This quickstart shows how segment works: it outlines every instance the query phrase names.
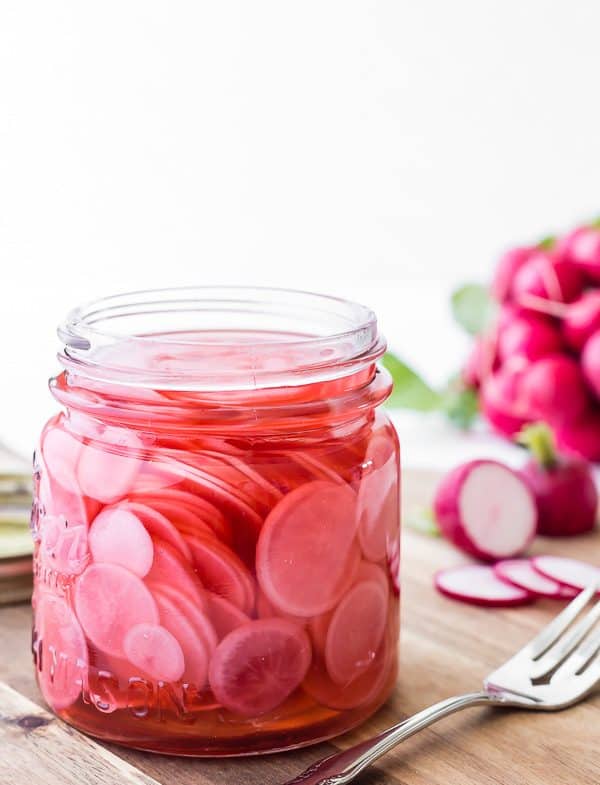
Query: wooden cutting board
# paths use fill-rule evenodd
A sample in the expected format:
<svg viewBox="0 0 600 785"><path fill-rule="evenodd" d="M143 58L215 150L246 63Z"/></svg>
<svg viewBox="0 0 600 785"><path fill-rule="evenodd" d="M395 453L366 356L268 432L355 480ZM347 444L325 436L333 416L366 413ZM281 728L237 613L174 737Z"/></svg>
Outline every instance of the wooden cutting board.
<svg viewBox="0 0 600 785"><path fill-rule="evenodd" d="M337 748L346 747L451 694L478 689L484 676L525 642L562 607L549 599L525 608L495 610L470 607L440 596L432 587L432 574L438 569L465 561L455 550L441 540L408 531L403 532L401 666L398 686L389 703L361 728L330 743L287 754L254 758L213 760L169 758L102 745L84 737L47 713L33 679L29 650L30 612L26 605L0 608L0 784L5 785L110 785L136 783L171 785L279 785L298 773L311 762ZM600 692L581 705L557 714L536 714L510 710L472 709L447 719L400 745L359 781L373 785L596 785L600 782ZM538 540L535 552L555 552L600 562L600 533L567 541ZM403 485L405 511L429 501L436 477L428 473L406 472Z"/></svg>

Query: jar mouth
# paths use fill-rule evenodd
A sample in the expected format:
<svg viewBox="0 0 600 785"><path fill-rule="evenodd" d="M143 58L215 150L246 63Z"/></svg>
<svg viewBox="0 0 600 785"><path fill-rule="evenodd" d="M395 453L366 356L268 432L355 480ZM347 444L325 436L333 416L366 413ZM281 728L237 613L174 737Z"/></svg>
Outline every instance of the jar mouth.
<svg viewBox="0 0 600 785"><path fill-rule="evenodd" d="M57 331L64 347L58 357L68 371L95 379L121 384L168 389L219 390L295 385L347 375L376 360L385 351L385 340L379 335L375 314L365 306L331 296L301 291L271 288L202 286L140 291L102 298L72 310Z"/></svg>

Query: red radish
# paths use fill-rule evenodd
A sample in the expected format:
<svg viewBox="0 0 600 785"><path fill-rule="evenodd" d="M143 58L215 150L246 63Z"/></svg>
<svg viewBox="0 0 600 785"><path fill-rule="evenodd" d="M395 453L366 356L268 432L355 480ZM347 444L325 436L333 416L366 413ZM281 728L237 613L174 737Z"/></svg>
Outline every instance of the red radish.
<svg viewBox="0 0 600 785"><path fill-rule="evenodd" d="M543 575L554 580L576 589L581 590L592 584L596 584L600 592L600 567L595 566L588 563L569 558L548 555L533 557L531 561L534 568Z"/></svg>
<svg viewBox="0 0 600 785"><path fill-rule="evenodd" d="M497 369L497 340L495 335L479 335L475 340L472 350L468 357L462 372L462 377L466 385L473 388L478 388L493 371Z"/></svg>
<svg viewBox="0 0 600 785"><path fill-rule="evenodd" d="M531 602L535 597L530 592L501 580L495 573L493 567L481 565L468 565L449 569L438 572L435 577L435 586L441 593L458 600L471 604L494 607L506 607L525 604Z"/></svg>
<svg viewBox="0 0 600 785"><path fill-rule="evenodd" d="M35 612L35 625L41 650L37 651L41 690L47 703L55 710L65 709L77 700L81 692L84 678L88 668L88 651L86 641L78 620L65 600L49 593L42 593L38 600Z"/></svg>
<svg viewBox="0 0 600 785"><path fill-rule="evenodd" d="M124 656L123 644L125 636L132 626L142 623L158 624L158 610L151 594L141 579L121 566L113 564L91 564L79 578L75 586L74 597L77 616L85 633L92 643L106 653L120 657Z"/></svg>
<svg viewBox="0 0 600 785"><path fill-rule="evenodd" d="M506 302L500 307L496 321L496 327L498 331L502 331L509 325L517 319L523 317L527 318L532 315L529 311L514 303L510 302Z"/></svg>
<svg viewBox="0 0 600 785"><path fill-rule="evenodd" d="M499 578L508 582L537 596L561 599L573 597L578 592L550 578L546 577L534 569L530 559L511 559L497 562L493 567L494 571Z"/></svg>
<svg viewBox="0 0 600 785"><path fill-rule="evenodd" d="M537 517L534 498L528 486L516 472L498 462L490 460L474 460L455 468L442 481L437 490L434 502L434 512L442 533L460 549L481 559L490 561L515 556L523 552L535 535Z"/></svg>
<svg viewBox="0 0 600 785"><path fill-rule="evenodd" d="M122 428L107 427L101 436L104 441L86 445L81 452L77 467L77 476L79 484L84 494L104 503L112 503L123 497L131 488L142 463L141 459L134 454L144 446L141 440L133 431Z"/></svg>
<svg viewBox="0 0 600 785"><path fill-rule="evenodd" d="M557 456L552 435L548 428L541 423L527 427L519 436L519 441L530 448L533 457L521 470L521 475L529 485L535 497L538 515L538 534L549 536L571 536L591 530L595 526L598 503L598 495L590 467L586 462L571 458L561 458Z"/></svg>
<svg viewBox="0 0 600 785"><path fill-rule="evenodd" d="M600 413L591 409L586 412L576 421L559 424L554 428L557 446L561 454L577 457L589 461L600 461Z"/></svg>
<svg viewBox="0 0 600 785"><path fill-rule="evenodd" d="M227 600L223 597L207 591L208 610L210 618L218 638L220 640L238 627L249 622L250 618L235 605Z"/></svg>
<svg viewBox="0 0 600 785"><path fill-rule="evenodd" d="M151 678L160 681L172 682L177 681L181 678L184 672L184 656L180 645L173 635L163 626L143 623L134 626L125 635L123 647L128 660Z"/></svg>
<svg viewBox="0 0 600 785"><path fill-rule="evenodd" d="M561 242L559 247L562 254L581 270L591 279L596 282L600 282L600 227L594 225L579 227L567 235Z"/></svg>
<svg viewBox="0 0 600 785"><path fill-rule="evenodd" d="M584 347L581 357L582 369L586 380L598 399L600 399L600 331L597 331L589 338Z"/></svg>
<svg viewBox="0 0 600 785"><path fill-rule="evenodd" d="M583 279L581 273L577 267L567 260L561 258L544 251L538 251L521 266L515 275L512 286L512 294L517 303L526 305L528 295L556 302L571 302L579 297L583 288Z"/></svg>
<svg viewBox="0 0 600 785"><path fill-rule="evenodd" d="M128 510L116 508L105 508L94 520L89 532L89 545L93 560L97 562L107 562L120 565L127 568L140 577L144 577L149 571L152 565L154 554L154 550L152 540L139 518Z"/></svg>
<svg viewBox="0 0 600 785"><path fill-rule="evenodd" d="M67 491L80 494L76 471L77 464L83 447L82 443L69 433L56 427L48 430L43 437L41 448L44 461L52 478Z"/></svg>
<svg viewBox="0 0 600 785"><path fill-rule="evenodd" d="M205 600L203 586L196 572L169 543L156 538L154 542L154 557L151 569L146 577L147 583L169 584L177 588L201 607L205 607Z"/></svg>
<svg viewBox="0 0 600 785"><path fill-rule="evenodd" d="M494 298L499 302L504 302L510 299L513 282L515 277L519 270L528 259L537 252L536 247L527 246L509 249L498 261L491 287L491 291Z"/></svg>
<svg viewBox="0 0 600 785"><path fill-rule="evenodd" d="M534 314L524 314L515 318L500 331L498 341L498 349L501 360L505 361L516 356L520 356L531 361L561 351L562 343L560 333L548 319Z"/></svg>
<svg viewBox="0 0 600 785"><path fill-rule="evenodd" d="M272 510L265 522L258 541L256 553L256 568L259 585L271 603L287 613L300 616L313 616L332 608L341 597L352 578L348 571L357 525L356 496L348 486L325 481L313 481L305 484L287 494Z"/></svg>
<svg viewBox="0 0 600 785"><path fill-rule="evenodd" d="M556 354L534 361L523 373L520 391L528 411L533 418L552 423L578 419L586 409L589 403L589 399L583 375L577 362L569 356Z"/></svg>
<svg viewBox="0 0 600 785"><path fill-rule="evenodd" d="M566 342L570 347L578 352L582 350L589 338L600 329L600 291L596 289L585 291L579 299L567 306L562 322L562 331Z"/></svg>
<svg viewBox="0 0 600 785"><path fill-rule="evenodd" d="M520 431L530 418L530 414L525 406L520 389L524 373L523 369L516 369L506 366L484 381L480 394L480 406L482 412L490 424L501 434L509 437Z"/></svg>
<svg viewBox="0 0 600 785"><path fill-rule="evenodd" d="M253 621L234 630L221 641L212 658L209 671L209 682L216 699L227 709L242 716L255 717L274 709L286 699L300 684L304 678L311 662L311 649L308 637L302 628L285 619L262 619Z"/></svg>

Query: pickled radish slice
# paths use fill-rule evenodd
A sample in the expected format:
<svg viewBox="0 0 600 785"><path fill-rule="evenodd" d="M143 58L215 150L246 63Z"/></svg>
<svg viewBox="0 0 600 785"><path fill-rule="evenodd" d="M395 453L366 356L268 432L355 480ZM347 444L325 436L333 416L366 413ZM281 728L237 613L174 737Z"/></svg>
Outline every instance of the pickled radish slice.
<svg viewBox="0 0 600 785"><path fill-rule="evenodd" d="M291 614L287 614L279 609L274 607L263 592L259 589L257 590L256 605L256 613L259 618L285 618L301 626L306 626L308 622L306 617L295 616Z"/></svg>
<svg viewBox="0 0 600 785"><path fill-rule="evenodd" d="M115 507L104 509L94 520L89 532L89 545L93 560L97 562L104 562L121 565L140 577L144 577L149 571L152 565L154 554L154 549L151 537L138 517L126 509Z"/></svg>
<svg viewBox="0 0 600 785"><path fill-rule="evenodd" d="M36 652L41 669L39 673L40 686L46 702L55 710L65 709L77 700L81 692L88 664L88 653L86 641L79 622L65 600L49 593L43 593L38 600L35 615L35 623L37 634Z"/></svg>
<svg viewBox="0 0 600 785"><path fill-rule="evenodd" d="M379 584L385 594L388 594L390 589L389 580L384 570L379 566L368 561L361 561L357 569L355 579L355 583L358 583L362 581L373 581Z"/></svg>
<svg viewBox="0 0 600 785"><path fill-rule="evenodd" d="M385 558L388 536L393 536L398 524L399 509L398 486L398 467L396 458L391 449L389 439L384 435L377 435L370 441L362 467L362 475L358 492L358 513L359 519L358 534L361 547L366 558L372 561L378 561Z"/></svg>
<svg viewBox="0 0 600 785"><path fill-rule="evenodd" d="M87 495L104 503L111 503L120 499L130 490L142 464L141 459L130 453L141 449L144 445L134 432L118 428L106 428L102 435L106 442L86 445L82 450L77 468L77 477L82 491ZM119 454L119 450L128 454Z"/></svg>
<svg viewBox="0 0 600 785"><path fill-rule="evenodd" d="M355 585L342 599L333 614L328 629L325 650L325 660L330 678L336 683L342 685L350 682L371 665L383 637L387 618L388 598L387 593L376 581L362 581Z"/></svg>
<svg viewBox="0 0 600 785"><path fill-rule="evenodd" d="M492 567L484 565L468 565L439 571L435 577L435 586L441 593L458 600L471 604L495 607L505 607L529 603L534 599L534 595L525 590L501 580L494 572Z"/></svg>
<svg viewBox="0 0 600 785"><path fill-rule="evenodd" d="M156 680L171 682L179 680L183 674L185 665L183 651L175 637L166 629L159 625L144 623L140 623L131 628L124 637L123 648L128 660L152 678Z"/></svg>
<svg viewBox="0 0 600 785"><path fill-rule="evenodd" d="M594 583L598 585L598 589L600 593L600 567L574 559L547 555L532 557L531 562L535 570L545 576L575 589L581 590Z"/></svg>
<svg viewBox="0 0 600 785"><path fill-rule="evenodd" d="M325 481L316 481L306 484L289 493L271 512L264 523L257 545L256 556L257 575L261 588L272 603L285 612L301 616L313 616L332 608L340 598L346 586L344 580L348 557L352 547L357 523L355 494L349 487Z"/></svg>
<svg viewBox="0 0 600 785"><path fill-rule="evenodd" d="M89 566L78 579L74 592L75 609L80 623L86 635L95 646L109 654L120 657L124 656L123 644L125 636L132 626L143 623L157 624L159 620L157 608L151 593L140 578L119 564L97 563Z"/></svg>
<svg viewBox="0 0 600 785"><path fill-rule="evenodd" d="M200 689L205 686L207 679L209 658L203 638L177 603L173 599L157 589L155 595L162 624L177 641L182 652L183 667L178 679L183 676L184 680Z"/></svg>
<svg viewBox="0 0 600 785"><path fill-rule="evenodd" d="M79 491L76 471L77 465L83 446L74 436L55 427L48 429L43 438L41 448L43 458L50 474L65 490L75 493Z"/></svg>
<svg viewBox="0 0 600 785"><path fill-rule="evenodd" d="M209 655L215 650L218 642L217 634L209 617L208 593L204 592L204 598L203 605L200 606L192 601L187 595L183 594L172 586L164 584L165 585L159 585L155 588L162 596L168 598L178 609L182 613L198 634L202 640L204 646Z"/></svg>
<svg viewBox="0 0 600 785"><path fill-rule="evenodd" d="M140 519L149 534L171 544L171 545L177 549L186 560L191 561L191 553L181 534L171 521L157 509L148 505L137 502L132 502L128 501L119 503L119 507L128 510Z"/></svg>
<svg viewBox="0 0 600 785"><path fill-rule="evenodd" d="M209 615L216 633L220 640L238 627L249 622L250 618L235 605L223 597L208 591L207 596Z"/></svg>
<svg viewBox="0 0 600 785"><path fill-rule="evenodd" d="M168 543L155 537L154 541L154 557L151 569L146 577L147 583L169 584L177 588L200 606L205 608L205 600L202 582L190 564L184 561L179 552Z"/></svg>
<svg viewBox="0 0 600 785"><path fill-rule="evenodd" d="M227 709L242 716L255 717L272 710L282 703L302 682L311 662L311 649L308 637L302 628L284 619L263 619L250 622L234 630L221 641L212 658L209 670L209 682L216 699Z"/></svg>
<svg viewBox="0 0 600 785"><path fill-rule="evenodd" d="M252 577L243 563L233 552L216 540L211 540L186 536L186 541L190 548L194 564L204 587L228 600L242 610L249 611L254 605L254 591Z"/></svg>
<svg viewBox="0 0 600 785"><path fill-rule="evenodd" d="M546 577L534 569L530 559L513 559L497 562L494 566L494 571L499 578L541 597L559 598L569 598L576 595L577 591L562 584L553 579Z"/></svg>
<svg viewBox="0 0 600 785"><path fill-rule="evenodd" d="M65 575L76 575L82 572L90 561L90 554L88 546L88 535L86 527L82 524L71 525L68 520L62 516L49 516L43 518L40 523L40 533L41 543L40 554L42 561L47 567Z"/></svg>
<svg viewBox="0 0 600 785"><path fill-rule="evenodd" d="M178 532L187 550L189 560L191 560L191 554L187 545L181 536L181 532L194 533L216 537L214 530L208 524L189 509L182 505L174 504L169 504L158 501L153 501L152 505L155 511L161 514L168 519Z"/></svg>
<svg viewBox="0 0 600 785"><path fill-rule="evenodd" d="M340 484L344 482L343 478L339 474L324 463L314 456L305 452L297 451L289 453L290 457L310 472L317 478L327 480Z"/></svg>

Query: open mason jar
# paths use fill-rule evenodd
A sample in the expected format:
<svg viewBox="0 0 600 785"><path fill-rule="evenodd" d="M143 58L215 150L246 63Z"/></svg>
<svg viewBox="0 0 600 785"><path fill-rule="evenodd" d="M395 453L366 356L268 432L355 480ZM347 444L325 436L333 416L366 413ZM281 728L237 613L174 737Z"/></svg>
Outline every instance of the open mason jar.
<svg viewBox="0 0 600 785"><path fill-rule="evenodd" d="M36 540L33 651L39 685L49 706L67 722L95 737L142 749L183 755L235 755L292 748L332 737L360 723L386 700L396 681L399 597L399 448L394 428L379 407L391 391L390 377L375 363L386 348L371 310L331 297L283 290L208 287L145 292L107 298L73 311L60 329L63 372L51 381L51 392L63 408L44 428L35 457L35 496L31 526Z"/></svg>

